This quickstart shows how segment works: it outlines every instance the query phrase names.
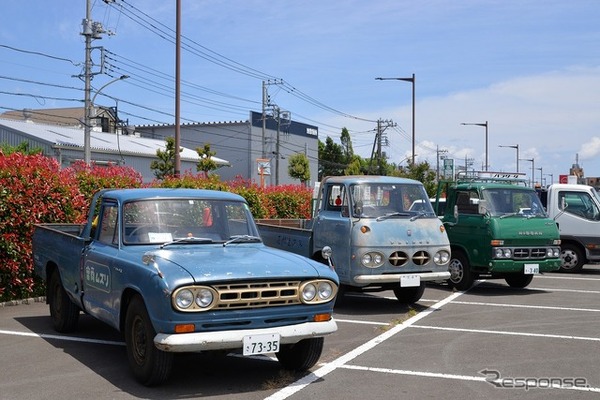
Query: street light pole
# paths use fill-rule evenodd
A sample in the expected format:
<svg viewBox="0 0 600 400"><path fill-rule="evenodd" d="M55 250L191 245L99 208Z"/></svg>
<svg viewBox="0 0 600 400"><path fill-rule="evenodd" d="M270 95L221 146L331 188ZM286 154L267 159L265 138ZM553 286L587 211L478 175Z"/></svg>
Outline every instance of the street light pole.
<svg viewBox="0 0 600 400"><path fill-rule="evenodd" d="M412 83L412 147L411 164L415 165L415 145L416 141L415 130L415 92L416 78L413 72L412 77L408 78L386 78L378 77L374 79L379 80L397 80L404 81Z"/></svg>
<svg viewBox="0 0 600 400"><path fill-rule="evenodd" d="M485 166L484 170L488 172L489 162L488 141L488 121L485 121L485 123L461 123L461 125L467 125L480 126L485 127Z"/></svg>
<svg viewBox="0 0 600 400"><path fill-rule="evenodd" d="M508 148L512 148L516 149L516 172L519 173L519 145L517 144L515 145L499 145L499 147Z"/></svg>
<svg viewBox="0 0 600 400"><path fill-rule="evenodd" d="M85 113L84 136L84 161L88 166L91 162L91 128L92 110L94 110L94 102L96 98L101 92L104 88L117 81L129 78L129 75L123 75L113 79L102 86L97 90L92 98L87 102L86 107Z"/></svg>
<svg viewBox="0 0 600 400"><path fill-rule="evenodd" d="M532 163L531 172L532 170L531 177L531 187L534 187L534 173L535 169L534 164L534 158L530 158L532 159L522 159L520 160L527 161L528 161Z"/></svg>

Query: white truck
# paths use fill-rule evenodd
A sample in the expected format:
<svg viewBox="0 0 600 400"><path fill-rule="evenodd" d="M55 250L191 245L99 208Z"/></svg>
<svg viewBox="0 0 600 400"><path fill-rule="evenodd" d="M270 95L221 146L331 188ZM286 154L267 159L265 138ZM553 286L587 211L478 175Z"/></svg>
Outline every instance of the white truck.
<svg viewBox="0 0 600 400"><path fill-rule="evenodd" d="M581 270L584 264L592 262L600 262L600 196L594 187L581 184L553 184L540 192L540 198L549 216L555 220L559 229L561 241L561 265L560 270L566 272L577 272Z"/></svg>

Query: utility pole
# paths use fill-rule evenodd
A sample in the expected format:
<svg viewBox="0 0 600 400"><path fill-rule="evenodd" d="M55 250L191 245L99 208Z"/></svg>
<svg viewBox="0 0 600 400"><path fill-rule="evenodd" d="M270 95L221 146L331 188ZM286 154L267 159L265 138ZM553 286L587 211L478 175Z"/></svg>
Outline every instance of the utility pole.
<svg viewBox="0 0 600 400"><path fill-rule="evenodd" d="M180 74L181 67L180 66L181 30L181 0L176 0L176 52L175 56L176 60L175 83L175 158L174 175L177 179L180 175L181 167L180 144L180 83L181 79Z"/></svg>
<svg viewBox="0 0 600 400"><path fill-rule="evenodd" d="M82 22L82 34L85 38L85 52L84 75L84 123L84 161L88 166L91 162L91 120L92 116L91 89L91 81L93 73L91 72L92 64L91 56L92 50L92 39L101 39L101 34L105 32L101 24L97 22L92 21L91 16L91 0L86 0L86 15Z"/></svg>
<svg viewBox="0 0 600 400"><path fill-rule="evenodd" d="M444 149L440 150L438 145L437 147L436 145L436 151L437 155L436 160L437 158L436 165L436 178L439 182L440 175L439 168L439 162L440 158L444 159L446 157L444 156L440 156L440 154L444 154L448 152L448 150Z"/></svg>

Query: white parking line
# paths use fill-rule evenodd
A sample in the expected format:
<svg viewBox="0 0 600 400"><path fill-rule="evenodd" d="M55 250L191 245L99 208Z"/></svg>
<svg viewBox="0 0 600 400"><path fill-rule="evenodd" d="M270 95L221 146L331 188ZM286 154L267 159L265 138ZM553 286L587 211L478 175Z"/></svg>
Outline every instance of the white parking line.
<svg viewBox="0 0 600 400"><path fill-rule="evenodd" d="M432 326L416 325L412 325L411 328L438 330L448 331L463 332L475 333L494 334L501 335L524 336L533 337L554 338L576 340L600 341L600 337L585 337L566 335L547 334L529 333L525 332L503 331L490 330L474 329L458 328L446 327Z"/></svg>
<svg viewBox="0 0 600 400"><path fill-rule="evenodd" d="M436 311L459 296L463 294L462 292L457 292L452 294L423 311L400 324L394 326L387 331L365 343L351 351L331 362L326 364L320 368L268 397L264 400L280 400L285 399L294 394L338 368L346 364L355 358L371 349L432 313Z"/></svg>
<svg viewBox="0 0 600 400"><path fill-rule="evenodd" d="M40 338L45 339L63 340L68 341L81 342L97 344L110 345L114 345L125 346L125 342L115 341L111 341L92 339L77 337L73 337L60 335L40 334L29 332L10 331L6 330L0 330L0 334L10 335L17 336L23 336Z"/></svg>
<svg viewBox="0 0 600 400"><path fill-rule="evenodd" d="M489 380L485 377L464 375L448 374L419 371L401 370L381 368L368 367L348 365L343 365L339 368L373 372L391 374L395 374L411 376L427 377L467 381L484 382L490 384L501 383L501 380ZM533 388L548 389L552 389L573 390L587 392L595 392L600 393L600 388L587 386L564 386L553 384L550 386L536 386L532 385L528 386L528 391Z"/></svg>
<svg viewBox="0 0 600 400"><path fill-rule="evenodd" d="M451 304L466 305L487 306L494 307L517 308L543 309L549 310L568 311L575 311L596 312L600 312L600 309L588 308L559 307L555 306L542 306L532 305L510 304L497 303L477 302L460 301L456 301Z"/></svg>

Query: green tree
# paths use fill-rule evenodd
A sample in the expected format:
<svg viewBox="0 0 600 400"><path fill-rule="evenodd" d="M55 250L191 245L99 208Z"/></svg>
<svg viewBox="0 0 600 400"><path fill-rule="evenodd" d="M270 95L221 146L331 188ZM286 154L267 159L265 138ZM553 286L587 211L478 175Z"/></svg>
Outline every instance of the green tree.
<svg viewBox="0 0 600 400"><path fill-rule="evenodd" d="M25 141L16 146L12 146L8 143L4 143L0 144L0 153L7 156L13 153L20 153L26 155L34 155L43 153L41 148L36 148L30 149L30 144Z"/></svg>
<svg viewBox="0 0 600 400"><path fill-rule="evenodd" d="M354 156L353 148L351 138L348 129L344 127L342 130L340 140L342 149L346 164L350 164L353 160Z"/></svg>
<svg viewBox="0 0 600 400"><path fill-rule="evenodd" d="M431 197L435 196L437 188L436 179L436 173L431 168L428 162L423 162L421 163L409 164L405 167L400 167L393 170L393 175L412 179L422 182L429 196Z"/></svg>
<svg viewBox="0 0 600 400"><path fill-rule="evenodd" d="M216 151L211 151L209 143L205 143L203 148L197 148L196 150L198 154L201 158L197 166L197 171L203 171L206 178L208 178L209 172L217 169L218 167L217 163L211 158L216 155Z"/></svg>
<svg viewBox="0 0 600 400"><path fill-rule="evenodd" d="M152 161L150 167L157 179L161 180L175 175L175 137L167 137L165 151L159 149L155 152L159 160ZM180 148L178 152L182 152L184 148Z"/></svg>
<svg viewBox="0 0 600 400"><path fill-rule="evenodd" d="M295 179L299 179L304 186L310 179L310 164L308 159L306 155L302 153L297 153L289 157L289 161L288 172L289 176Z"/></svg>
<svg viewBox="0 0 600 400"><path fill-rule="evenodd" d="M344 170L347 166L344 157L344 153L341 145L337 144L328 136L324 144L319 140L319 180L327 176L339 176L344 175Z"/></svg>

